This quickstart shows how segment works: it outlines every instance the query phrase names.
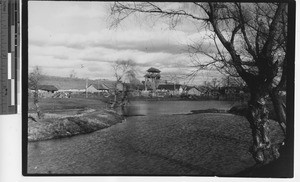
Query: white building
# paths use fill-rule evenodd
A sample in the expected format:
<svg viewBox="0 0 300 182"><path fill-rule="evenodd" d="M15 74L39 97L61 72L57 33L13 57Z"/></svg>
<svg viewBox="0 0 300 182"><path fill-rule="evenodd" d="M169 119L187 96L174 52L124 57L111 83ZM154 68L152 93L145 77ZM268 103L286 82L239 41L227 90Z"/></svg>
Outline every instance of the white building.
<svg viewBox="0 0 300 182"><path fill-rule="evenodd" d="M194 87L190 88L187 92L187 95L192 95L201 96L202 94L202 92L201 92L197 89Z"/></svg>

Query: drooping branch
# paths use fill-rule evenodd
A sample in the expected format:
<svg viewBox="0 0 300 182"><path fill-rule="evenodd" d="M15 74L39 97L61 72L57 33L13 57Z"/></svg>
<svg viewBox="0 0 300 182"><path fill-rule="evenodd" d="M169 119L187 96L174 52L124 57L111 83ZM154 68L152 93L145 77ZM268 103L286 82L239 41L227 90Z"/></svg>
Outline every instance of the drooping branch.
<svg viewBox="0 0 300 182"><path fill-rule="evenodd" d="M214 31L219 39L223 45L227 50L231 56L232 58L232 62L237 71L242 78L248 83L252 83L255 78L256 77L252 74L247 72L242 66L242 62L240 57L237 53L232 44L228 41L227 41L219 28L217 21L218 20L217 9L215 9L215 7L214 3L209 3L210 10L211 10L209 14L211 24L212 24Z"/></svg>
<svg viewBox="0 0 300 182"><path fill-rule="evenodd" d="M125 5L119 2L115 2L113 6L111 8L112 15L114 15L118 14L118 17L116 21L117 25L119 23L126 18L131 14L137 12L151 14L155 14L168 17L178 17L180 16L192 18L192 19L200 21L208 21L208 18L204 18L200 16L197 16L193 14L189 13L182 9L177 10L175 9L168 9L164 10L153 3L149 2L139 3L138 5L135 3L129 3ZM126 14L121 17L120 15L125 13Z"/></svg>

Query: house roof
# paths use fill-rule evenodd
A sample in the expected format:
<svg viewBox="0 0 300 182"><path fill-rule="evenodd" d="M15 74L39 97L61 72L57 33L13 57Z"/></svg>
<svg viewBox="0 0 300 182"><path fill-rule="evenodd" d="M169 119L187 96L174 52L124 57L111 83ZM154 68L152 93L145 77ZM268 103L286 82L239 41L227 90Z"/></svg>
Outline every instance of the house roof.
<svg viewBox="0 0 300 182"><path fill-rule="evenodd" d="M100 83L104 85L104 87L106 87L108 89L114 89L116 85L116 82L115 81L105 80L99 80ZM97 83L98 85L98 80Z"/></svg>
<svg viewBox="0 0 300 182"><path fill-rule="evenodd" d="M94 86L94 88L96 88L98 90L109 90L109 89L105 84L101 83L97 84L90 84Z"/></svg>
<svg viewBox="0 0 300 182"><path fill-rule="evenodd" d="M162 84L158 86L158 89L162 89L161 90L163 89L168 90L174 90L174 84ZM181 85L179 84L175 84L175 89L179 89Z"/></svg>
<svg viewBox="0 0 300 182"><path fill-rule="evenodd" d="M82 90L86 89L86 79L76 78L61 77L51 76L44 76L41 82L41 85L52 85L56 87L57 89L62 90ZM101 79L99 80L88 80L88 84L90 85L93 84L95 88L97 88L96 85L100 85L104 84L105 85L104 88L108 88L109 89L114 87L114 81Z"/></svg>
<svg viewBox="0 0 300 182"><path fill-rule="evenodd" d="M188 85L184 86L183 85L183 89L187 91L193 88L195 88L195 86L186 86Z"/></svg>
<svg viewBox="0 0 300 182"><path fill-rule="evenodd" d="M51 91L58 91L58 90L55 86L51 85L38 85L38 89L40 90Z"/></svg>
<svg viewBox="0 0 300 182"><path fill-rule="evenodd" d="M201 91L197 88L195 87L187 87L187 91L189 91L193 89L198 90L196 91Z"/></svg>
<svg viewBox="0 0 300 182"><path fill-rule="evenodd" d="M62 77L58 77L46 76L41 82L42 84L47 85L53 85L59 89L59 90L63 90L80 89L85 89L86 87L86 79L72 78Z"/></svg>

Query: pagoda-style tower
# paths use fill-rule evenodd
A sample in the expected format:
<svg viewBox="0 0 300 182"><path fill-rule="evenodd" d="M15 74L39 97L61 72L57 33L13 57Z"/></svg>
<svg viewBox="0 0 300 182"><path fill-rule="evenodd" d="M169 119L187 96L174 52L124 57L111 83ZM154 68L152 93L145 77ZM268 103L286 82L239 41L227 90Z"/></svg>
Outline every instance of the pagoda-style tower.
<svg viewBox="0 0 300 182"><path fill-rule="evenodd" d="M156 92L156 89L158 86L159 81L161 77L160 74L161 71L159 69L151 67L151 68L148 69L147 72L144 77L145 77L145 89L147 92L147 82L150 82L152 88L154 93Z"/></svg>

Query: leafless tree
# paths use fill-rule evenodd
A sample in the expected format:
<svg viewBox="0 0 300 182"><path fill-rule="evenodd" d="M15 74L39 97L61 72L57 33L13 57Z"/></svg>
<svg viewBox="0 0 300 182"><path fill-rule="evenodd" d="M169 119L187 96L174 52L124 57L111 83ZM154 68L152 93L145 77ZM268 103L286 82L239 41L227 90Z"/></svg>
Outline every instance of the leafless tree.
<svg viewBox="0 0 300 182"><path fill-rule="evenodd" d="M226 77L222 77L221 81L222 86L229 87L238 87L243 88L245 85L245 83L241 77L236 77L228 75L224 76Z"/></svg>
<svg viewBox="0 0 300 182"><path fill-rule="evenodd" d="M111 105L111 108L115 108L117 106L118 100L118 95L120 91L121 93L121 104L122 106L127 98L127 94L128 90L126 88L125 84L124 84L126 79L127 79L131 80L135 78L135 69L136 63L132 60L128 59L130 60L119 60L114 62L112 66L114 72L114 76L116 80L114 88L114 99Z"/></svg>
<svg viewBox="0 0 300 182"><path fill-rule="evenodd" d="M271 96L277 114L282 116L278 120L281 124L286 122L285 113L278 92L286 84L287 40L287 4L283 3L220 3L216 2L202 3L197 2L191 3L183 3L176 8L172 5L171 9L166 3L138 2L115 2L111 7L111 17L113 17L113 24L117 24L131 15L136 14L144 14L168 19L173 28L181 21L190 20L195 21L202 25L207 31L211 31L211 37L214 47L214 51L209 51L204 49L203 45L199 42L189 46L189 51L195 55L201 53L211 58L209 62L204 63L196 59L195 68L201 69L213 66L222 72L241 77L245 82L250 90L249 111L248 120L252 128L253 140L253 157L260 163L267 163L274 159L279 157L278 149L280 145L270 142L268 124L269 126L268 111L266 105L266 97Z"/></svg>
<svg viewBox="0 0 300 182"><path fill-rule="evenodd" d="M39 89L40 83L43 77L41 69L39 66L35 66L33 70L29 73L28 80L28 84L30 89L34 90L33 95L33 104L34 102L36 112L39 119L41 119L43 115L43 114L39 106Z"/></svg>
<svg viewBox="0 0 300 182"><path fill-rule="evenodd" d="M185 74L181 73L179 69L177 70L172 72L168 72L162 73L162 77L165 79L166 79L172 83L173 83L174 87L174 91L176 89L175 86L177 84L179 84L180 80L182 80L188 77Z"/></svg>
<svg viewBox="0 0 300 182"><path fill-rule="evenodd" d="M69 77L72 78L76 78L76 73L74 69L70 72Z"/></svg>

